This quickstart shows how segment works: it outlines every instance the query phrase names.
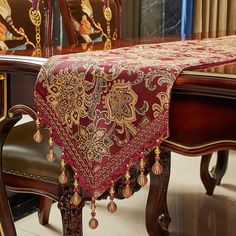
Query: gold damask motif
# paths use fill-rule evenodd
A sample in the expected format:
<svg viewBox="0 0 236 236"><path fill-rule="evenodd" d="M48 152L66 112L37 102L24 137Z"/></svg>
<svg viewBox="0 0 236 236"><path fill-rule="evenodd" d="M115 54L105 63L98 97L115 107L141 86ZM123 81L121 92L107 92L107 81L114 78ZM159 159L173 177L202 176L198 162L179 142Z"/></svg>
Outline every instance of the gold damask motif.
<svg viewBox="0 0 236 236"><path fill-rule="evenodd" d="M164 110L169 108L169 94L168 94L165 92L159 92L156 96L157 98L160 102L160 104L156 103L153 104L152 109L154 112L153 114L155 118L159 116L158 115L162 113Z"/></svg>
<svg viewBox="0 0 236 236"><path fill-rule="evenodd" d="M91 107L91 95L86 93L88 82L85 81L85 72L77 73L75 72L73 73L66 70L64 72L54 77L53 80L55 83L51 85L47 84L49 96L47 96L47 100L57 112L64 125L65 123L67 127L72 128L72 124L80 125L80 118L85 118L88 114L87 110L90 105Z"/></svg>
<svg viewBox="0 0 236 236"><path fill-rule="evenodd" d="M76 140L76 144L83 158L88 160L90 162L94 160L98 162L101 162L103 157L106 156L110 156L110 152L109 149L113 144L112 140L108 137L107 132L108 131L104 128L95 127L92 123L87 127L80 125L79 124L78 131L75 135L74 138Z"/></svg>
<svg viewBox="0 0 236 236"><path fill-rule="evenodd" d="M135 128L132 124L132 122L136 121L136 115L135 106L137 102L138 98L137 94L133 91L130 82L126 83L123 82L119 83L114 83L111 89L105 98L105 105L108 112L108 116L110 120L114 121L117 124L122 127L126 127L134 134L137 132Z"/></svg>
<svg viewBox="0 0 236 236"><path fill-rule="evenodd" d="M159 102L160 103L154 103L152 107L153 112L154 112L153 114L155 118L159 116L163 111L164 110L169 109L169 105L171 89L173 85L174 77L174 75L167 72L164 74L166 75L159 78L158 83L159 86L164 86L165 83L166 85L166 91L164 92L158 92L156 96Z"/></svg>

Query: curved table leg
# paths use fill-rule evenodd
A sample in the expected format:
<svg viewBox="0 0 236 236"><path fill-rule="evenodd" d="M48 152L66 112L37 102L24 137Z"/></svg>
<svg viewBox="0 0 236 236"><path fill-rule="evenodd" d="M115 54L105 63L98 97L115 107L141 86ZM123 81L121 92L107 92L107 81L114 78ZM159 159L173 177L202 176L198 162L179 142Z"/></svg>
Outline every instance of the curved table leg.
<svg viewBox="0 0 236 236"><path fill-rule="evenodd" d="M170 152L161 151L161 162L163 166L163 172L159 175L155 175L150 172L150 188L147 202L146 211L146 227L148 232L150 236L169 235L168 231L168 227L171 220L168 212L167 203L167 194L170 172Z"/></svg>
<svg viewBox="0 0 236 236"><path fill-rule="evenodd" d="M204 184L207 194L212 195L214 191L215 187L215 186L220 184L221 180L225 173L227 169L228 161L228 150L221 150L223 151L218 151L217 156L217 161L216 165L213 169L212 174L212 176L210 175L209 170L209 166L212 155L212 154L203 155L201 161L200 170L200 174L203 185Z"/></svg>
<svg viewBox="0 0 236 236"><path fill-rule="evenodd" d="M215 181L216 185L220 185L222 179L227 170L228 164L229 150L221 150L223 151L218 151L217 156L217 162L215 167L212 172L212 176Z"/></svg>
<svg viewBox="0 0 236 236"><path fill-rule="evenodd" d="M58 208L60 209L62 218L63 231L63 235L66 236L83 236L82 223L82 211L85 204L85 202L83 198L81 202L77 207L74 207L71 203L71 198L73 194L73 190L69 189L65 191L60 200L58 203Z"/></svg>

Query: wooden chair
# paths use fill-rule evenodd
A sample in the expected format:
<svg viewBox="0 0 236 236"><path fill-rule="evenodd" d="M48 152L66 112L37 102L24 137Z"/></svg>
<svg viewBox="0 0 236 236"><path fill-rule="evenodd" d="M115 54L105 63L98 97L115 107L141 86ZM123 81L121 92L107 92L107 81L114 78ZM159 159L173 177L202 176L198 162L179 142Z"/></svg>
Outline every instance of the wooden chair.
<svg viewBox="0 0 236 236"><path fill-rule="evenodd" d="M71 210L70 198L72 194L70 190L66 191L67 185L62 186L58 181L58 177L61 171L59 162L49 163L46 158L48 151L48 143L46 138L41 144L36 144L32 139L35 128L34 122L30 122L14 127L14 126L21 118L23 114L29 114L34 120L36 115L32 109L33 105L33 85L40 67L32 58L31 62L25 60L23 67L20 62L14 61L14 67L12 67L10 62L8 68L5 62L0 64L5 65L0 68L6 88L12 95L7 102L3 101L5 91L1 83L2 95L0 104L3 109L0 111L1 117L0 127L1 133L0 142L1 146L0 165L0 192L1 196L0 213L0 220L5 235L16 235L15 229L6 195L5 188L10 191L34 193L41 195L40 203L39 220L41 224L48 224L50 209L53 200L58 201L62 216L64 235L80 235L82 222L82 213L83 201L80 207ZM17 16L13 16L15 15L18 3L25 9L26 13L24 15L20 10L21 18L29 15L29 11L33 11L29 3L23 0L19 1L9 0L4 8L11 8L10 13L2 16L1 26L9 30L10 35L16 34L17 36L6 38L2 37L3 52L9 50L32 48L35 55L40 55L40 48L43 46L50 46L52 37L52 5L50 0L44 1L45 6L42 6L42 2L40 1L37 9L41 11L41 17L45 16L40 25L40 37L37 33L39 29L38 25L30 23L32 19L25 20L27 27L23 24L23 20L16 23ZM118 24L112 35L113 39L119 35L119 20L113 24ZM21 97L14 98L14 89L22 90ZM120 10L120 5L116 5L112 1L111 8ZM43 130L43 136L47 137L48 130ZM60 149L55 149L56 154L60 156ZM106 42L109 38L109 34L105 34ZM77 227L73 223L76 215ZM60 4L67 4L67 1L61 1ZM13 23L7 19L9 14ZM39 16L39 12L35 12L34 16ZM87 198L86 194L82 194L85 200ZM28 30L30 24L33 29ZM16 77L20 77L21 81L17 80ZM68 42L72 45L72 40ZM29 94L23 92L27 90ZM116 14L117 13L113 13L113 18ZM119 0L115 2L119 4Z"/></svg>
<svg viewBox="0 0 236 236"><path fill-rule="evenodd" d="M4 63L0 61L1 85L1 108L0 113L1 117L0 121L1 136L0 141L1 147L0 164L1 177L0 186L5 185L7 190L19 192L28 192L42 195L40 206L39 219L41 224L47 224L52 199L57 199L59 195L59 187L57 182L52 176L58 169L57 165L44 162L42 153L38 153L40 147L32 146L33 142L28 137L32 136L31 132L32 122L12 128L15 123L22 117L18 113L16 117L9 118L7 112L17 99L13 94L6 95L7 91L13 92L11 81L17 77L20 81L18 89L22 88L25 79L31 79L31 75L29 71L25 73L18 71L14 73L5 73L15 69L16 63L13 63L14 66L4 72ZM53 10L51 0L42 1L38 1L14 0L9 0L5 1L0 1L0 53L3 54L8 50L32 49L32 56L41 56L41 47L46 46L51 46L52 38L52 24ZM0 191L1 198L0 211L0 221L2 224L4 235L16 235L6 196L4 186ZM24 111L34 117L32 111L27 107L22 106ZM31 96L31 91L25 91L24 100ZM48 173L42 170L48 169Z"/></svg>
<svg viewBox="0 0 236 236"><path fill-rule="evenodd" d="M91 0L59 0L60 5L60 9L68 41L70 45L81 43L81 44L85 51L91 49L90 45L97 42L104 42L104 47L110 49L111 41L120 38L121 12L121 4L120 0L107 0L103 1Z"/></svg>

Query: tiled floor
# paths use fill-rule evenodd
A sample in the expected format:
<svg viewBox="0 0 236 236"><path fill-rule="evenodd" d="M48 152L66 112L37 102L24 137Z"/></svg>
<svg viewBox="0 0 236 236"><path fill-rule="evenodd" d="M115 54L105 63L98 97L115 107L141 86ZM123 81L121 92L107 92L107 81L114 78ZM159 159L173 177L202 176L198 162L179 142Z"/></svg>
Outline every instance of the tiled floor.
<svg viewBox="0 0 236 236"><path fill-rule="evenodd" d="M235 221L236 211L236 172L234 168L236 165L236 152L230 152L229 167L220 187L216 187L214 196L209 196L205 195L205 191L200 179L199 170L200 158L196 157L185 157L174 154L172 156L172 163L171 176L168 197L168 203L170 215L172 219L170 226L170 235L189 236L236 236L236 225ZM93 231L88 228L89 212L89 205L86 205L84 212L84 236L148 236L145 227L145 207L148 191L148 185L134 195L131 199L121 201L117 201L118 208L118 212L113 215L109 214L106 209L107 201L98 202L97 213L97 217L99 221L99 228ZM16 222L18 236L31 236L35 235L42 236L58 236L62 234L60 214L55 203L50 216L50 223L47 227L39 225L36 213Z"/></svg>

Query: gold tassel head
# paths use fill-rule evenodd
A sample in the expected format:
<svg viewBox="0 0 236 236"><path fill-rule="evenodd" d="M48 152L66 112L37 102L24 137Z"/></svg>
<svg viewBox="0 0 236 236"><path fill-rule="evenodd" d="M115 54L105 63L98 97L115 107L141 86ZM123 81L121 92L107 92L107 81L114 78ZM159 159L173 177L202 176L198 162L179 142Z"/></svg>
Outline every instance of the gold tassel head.
<svg viewBox="0 0 236 236"><path fill-rule="evenodd" d="M77 207L81 202L82 200L81 196L76 192L75 192L72 197L71 199L71 203L75 206Z"/></svg>
<svg viewBox="0 0 236 236"><path fill-rule="evenodd" d="M117 205L116 204L112 199L107 206L107 210L112 213L116 212L117 208Z"/></svg>
<svg viewBox="0 0 236 236"><path fill-rule="evenodd" d="M153 174L158 175L160 175L161 174L163 170L163 166L161 165L159 161L155 161L154 165L152 166L152 170Z"/></svg>
<svg viewBox="0 0 236 236"><path fill-rule="evenodd" d="M142 173L138 176L137 183L142 187L146 185L148 181L146 176Z"/></svg>
<svg viewBox="0 0 236 236"><path fill-rule="evenodd" d="M33 137L33 139L36 140L34 141L38 143L42 142L43 137L40 131L41 130L37 130Z"/></svg>
<svg viewBox="0 0 236 236"><path fill-rule="evenodd" d="M53 149L50 149L48 154L47 155L47 159L50 163L51 162L55 161L56 157L55 153L54 153Z"/></svg>
<svg viewBox="0 0 236 236"><path fill-rule="evenodd" d="M92 229L96 229L98 226L98 222L96 218L92 217L89 222L89 227Z"/></svg>
<svg viewBox="0 0 236 236"><path fill-rule="evenodd" d="M133 194L132 190L129 185L127 185L123 188L122 193L122 195L126 198L130 198Z"/></svg>
<svg viewBox="0 0 236 236"><path fill-rule="evenodd" d="M64 173L66 172L62 172L59 176L58 179L59 181L62 185L67 184L68 180L68 178L66 174Z"/></svg>

